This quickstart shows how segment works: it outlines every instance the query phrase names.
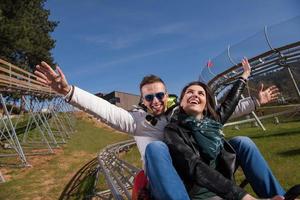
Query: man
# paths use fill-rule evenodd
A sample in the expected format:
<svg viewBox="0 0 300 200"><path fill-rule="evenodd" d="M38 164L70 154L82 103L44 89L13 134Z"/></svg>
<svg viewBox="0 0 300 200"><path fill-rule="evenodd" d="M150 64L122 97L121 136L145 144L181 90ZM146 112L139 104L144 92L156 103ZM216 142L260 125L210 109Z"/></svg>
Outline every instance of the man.
<svg viewBox="0 0 300 200"><path fill-rule="evenodd" d="M61 69L57 67L57 73L46 63L42 61L41 65L37 65L35 73L38 77L38 81L50 86L54 90L60 94L65 96L66 100L73 105L91 114L101 118L114 128L132 135L135 139L142 158L145 169L149 178L151 191L155 199L190 199L181 180L173 166L168 149L162 141L164 137L163 131L172 113L171 109L168 110L168 95L165 84L159 77L152 75L144 77L140 85L140 89L142 101L146 109L139 109L129 112L106 101L77 87L69 85ZM251 186L262 190L262 193L257 195L264 197L265 196L283 195L284 191L272 174L270 169L253 143L250 143L248 138L241 137L233 139L233 146L237 152L238 159L247 166L253 162L261 168L252 167L249 171L254 180ZM271 87L266 90L260 90L259 99L257 100L250 98L243 99L239 104L234 115L248 114L255 109L256 105L268 102L277 98L279 93L277 87Z"/></svg>

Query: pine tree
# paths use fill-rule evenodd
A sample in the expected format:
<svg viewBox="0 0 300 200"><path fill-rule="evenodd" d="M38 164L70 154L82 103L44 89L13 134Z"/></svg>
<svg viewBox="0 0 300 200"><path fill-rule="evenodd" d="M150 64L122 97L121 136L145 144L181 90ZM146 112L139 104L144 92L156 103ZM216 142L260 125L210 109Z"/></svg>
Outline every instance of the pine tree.
<svg viewBox="0 0 300 200"><path fill-rule="evenodd" d="M28 66L31 72L36 64L43 60L47 62L53 66L54 60L51 54L51 49L55 48L55 40L51 38L50 32L53 32L58 23L58 22L49 20L50 11L44 8L44 4L46 0L0 0L0 58L19 66L25 68Z"/></svg>

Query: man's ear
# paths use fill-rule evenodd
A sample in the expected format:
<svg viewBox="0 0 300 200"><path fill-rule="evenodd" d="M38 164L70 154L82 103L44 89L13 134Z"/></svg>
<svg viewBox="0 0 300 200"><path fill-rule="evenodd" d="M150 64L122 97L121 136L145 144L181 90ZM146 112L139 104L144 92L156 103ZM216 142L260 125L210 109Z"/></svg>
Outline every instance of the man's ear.
<svg viewBox="0 0 300 200"><path fill-rule="evenodd" d="M145 106L143 102L143 98L141 97L138 105L145 111L147 111L147 107Z"/></svg>

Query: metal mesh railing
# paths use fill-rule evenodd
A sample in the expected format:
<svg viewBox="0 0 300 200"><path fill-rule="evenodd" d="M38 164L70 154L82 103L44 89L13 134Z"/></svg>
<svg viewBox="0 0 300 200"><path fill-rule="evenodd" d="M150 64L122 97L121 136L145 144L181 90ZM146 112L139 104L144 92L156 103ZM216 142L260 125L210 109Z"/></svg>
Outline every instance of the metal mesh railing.
<svg viewBox="0 0 300 200"><path fill-rule="evenodd" d="M0 105L1 109L0 118L0 165L8 166L12 165L27 166L31 166L26 157L30 155L50 154L54 153L53 149L59 147L60 144L66 143L66 141L74 131L74 116L72 115L73 107L66 103L62 97L56 93L49 87L37 81L35 75L5 61L0 59Z"/></svg>
<svg viewBox="0 0 300 200"><path fill-rule="evenodd" d="M289 65L300 61L300 15L290 20L271 26L265 26L263 30L235 45L230 45L219 55L213 58L207 65L203 67L199 77L200 81L207 83L211 86L212 90L218 93L223 90L225 86L238 77L241 73L241 61L244 56L248 58L253 68L251 78L264 74L276 72Z"/></svg>

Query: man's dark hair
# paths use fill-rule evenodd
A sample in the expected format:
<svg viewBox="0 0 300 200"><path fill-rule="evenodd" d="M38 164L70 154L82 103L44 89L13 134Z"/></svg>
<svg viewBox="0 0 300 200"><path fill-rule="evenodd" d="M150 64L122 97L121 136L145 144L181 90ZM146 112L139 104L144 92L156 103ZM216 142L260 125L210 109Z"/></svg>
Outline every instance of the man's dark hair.
<svg viewBox="0 0 300 200"><path fill-rule="evenodd" d="M165 85L164 81L159 77L155 75L151 74L152 75L148 75L144 77L140 83L140 91L143 91L141 90L144 85L153 83L160 82L164 85Z"/></svg>

